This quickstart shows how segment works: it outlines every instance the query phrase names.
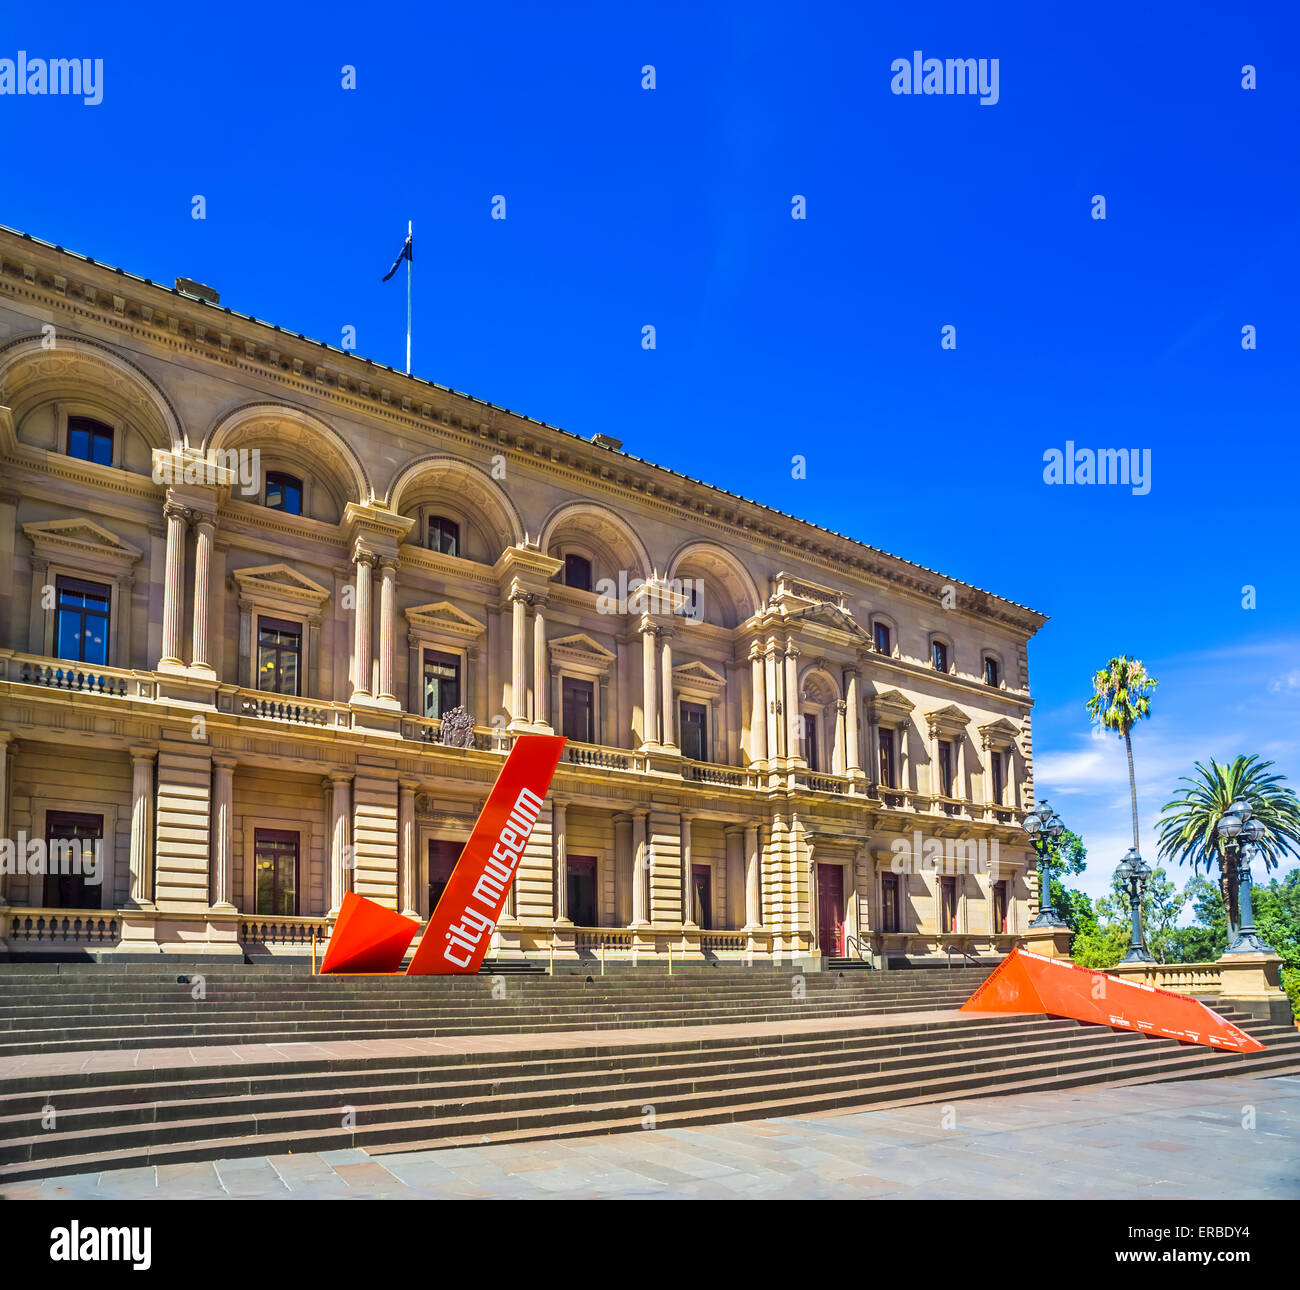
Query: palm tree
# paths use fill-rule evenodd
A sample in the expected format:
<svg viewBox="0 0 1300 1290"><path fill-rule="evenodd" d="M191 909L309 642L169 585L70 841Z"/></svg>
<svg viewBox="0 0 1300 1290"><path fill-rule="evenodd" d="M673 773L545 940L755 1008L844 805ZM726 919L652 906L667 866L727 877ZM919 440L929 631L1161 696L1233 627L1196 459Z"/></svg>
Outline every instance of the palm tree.
<svg viewBox="0 0 1300 1290"><path fill-rule="evenodd" d="M1219 882L1231 942L1239 926L1236 866L1227 862L1223 844L1216 827L1221 816L1239 799L1246 799L1265 832L1256 847L1268 870L1275 867L1282 856L1300 850L1300 803L1293 788L1283 787L1285 777L1266 773L1274 763L1254 756L1237 756L1228 767L1211 760L1208 767L1196 762L1196 776L1179 777L1188 786L1163 808L1159 824L1159 857L1189 863L1195 868L1203 864L1208 873L1216 863L1219 870Z"/></svg>
<svg viewBox="0 0 1300 1290"><path fill-rule="evenodd" d="M1131 739L1131 731L1138 721L1150 716L1150 692L1159 682L1148 676L1142 663L1125 655L1110 659L1106 667L1093 676L1093 697L1087 701L1087 709L1093 720L1101 722L1103 728L1117 731L1125 739L1130 779L1134 848L1140 852L1137 798Z"/></svg>

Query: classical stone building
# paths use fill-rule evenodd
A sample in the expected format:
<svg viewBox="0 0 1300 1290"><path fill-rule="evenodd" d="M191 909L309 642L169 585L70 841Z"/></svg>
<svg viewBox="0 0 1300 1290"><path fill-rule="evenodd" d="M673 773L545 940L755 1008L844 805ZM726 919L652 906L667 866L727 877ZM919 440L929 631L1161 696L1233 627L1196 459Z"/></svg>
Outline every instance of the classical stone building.
<svg viewBox="0 0 1300 1290"><path fill-rule="evenodd" d="M170 289L7 230L0 233L0 835L26 856L32 841L100 840L100 871L45 874L11 855L0 890L0 951L301 955L349 890L426 919L515 733L556 730L571 740L494 942L494 953L799 960L872 951L887 963L1006 951L1036 912L1036 878L1019 820L1033 798L1027 642L1045 619L1022 606L632 456L607 436L585 439L232 312L191 281ZM902 844L947 852L920 864Z"/></svg>

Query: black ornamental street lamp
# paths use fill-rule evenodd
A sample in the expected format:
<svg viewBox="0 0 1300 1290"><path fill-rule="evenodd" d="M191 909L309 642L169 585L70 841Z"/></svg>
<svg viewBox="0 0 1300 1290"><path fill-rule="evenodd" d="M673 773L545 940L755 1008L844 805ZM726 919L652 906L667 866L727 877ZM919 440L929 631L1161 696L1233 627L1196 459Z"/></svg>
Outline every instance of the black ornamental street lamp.
<svg viewBox="0 0 1300 1290"><path fill-rule="evenodd" d="M1253 818L1253 807L1244 797L1234 802L1216 823L1216 832L1222 841L1229 864L1235 869L1237 879L1240 926L1235 937L1224 953L1229 954L1272 954L1274 950L1259 937L1254 926L1251 893L1252 882L1250 868L1251 853L1261 840L1265 831L1259 821Z"/></svg>
<svg viewBox="0 0 1300 1290"><path fill-rule="evenodd" d="M1131 943L1122 963L1145 963L1155 961L1145 944L1141 919L1141 899L1142 889L1152 872L1142 859L1136 848L1131 848L1117 867L1116 874L1127 888L1131 911Z"/></svg>
<svg viewBox="0 0 1300 1290"><path fill-rule="evenodd" d="M1025 817L1021 825L1029 835L1038 857L1040 912L1030 925L1031 928L1044 928L1069 929L1069 925L1057 916L1053 908L1050 881L1050 868L1047 856L1050 847L1066 829L1062 822L1045 800Z"/></svg>

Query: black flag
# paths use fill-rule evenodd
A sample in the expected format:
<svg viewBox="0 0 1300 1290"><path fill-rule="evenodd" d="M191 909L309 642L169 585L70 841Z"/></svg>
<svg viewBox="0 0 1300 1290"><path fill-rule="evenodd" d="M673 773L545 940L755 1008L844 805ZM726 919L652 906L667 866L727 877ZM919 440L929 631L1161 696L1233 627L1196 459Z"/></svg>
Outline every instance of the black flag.
<svg viewBox="0 0 1300 1290"><path fill-rule="evenodd" d="M413 261L412 238L409 234L402 248L389 271L381 281L387 282L396 273L403 260Z"/></svg>

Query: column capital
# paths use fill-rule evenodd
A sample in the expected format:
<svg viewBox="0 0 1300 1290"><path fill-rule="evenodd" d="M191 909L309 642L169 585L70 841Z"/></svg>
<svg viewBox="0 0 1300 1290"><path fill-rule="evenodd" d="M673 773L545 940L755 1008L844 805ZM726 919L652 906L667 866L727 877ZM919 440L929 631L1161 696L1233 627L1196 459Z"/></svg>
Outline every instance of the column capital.
<svg viewBox="0 0 1300 1290"><path fill-rule="evenodd" d="M350 785L354 777L352 772L342 771L331 771L322 779L322 785L336 788L343 785Z"/></svg>
<svg viewBox="0 0 1300 1290"><path fill-rule="evenodd" d="M156 759L158 751L155 747L149 746L138 745L134 746L130 746L128 750L134 762L149 761L151 762Z"/></svg>
<svg viewBox="0 0 1300 1290"><path fill-rule="evenodd" d="M192 514L190 508L169 496L164 502L163 509L164 516L168 521L177 520L187 524Z"/></svg>
<svg viewBox="0 0 1300 1290"><path fill-rule="evenodd" d="M376 564L379 558L375 552L367 546L362 538L357 538L354 542L351 553L351 559L356 566L364 565L372 567Z"/></svg>
<svg viewBox="0 0 1300 1290"><path fill-rule="evenodd" d="M217 512L194 508L188 508L188 524L197 529L207 526L214 533L218 525L218 517Z"/></svg>
<svg viewBox="0 0 1300 1290"><path fill-rule="evenodd" d="M842 669L843 676L846 678L858 678L861 674L861 670L855 663L845 665Z"/></svg>
<svg viewBox="0 0 1300 1290"><path fill-rule="evenodd" d="M215 754L212 758L212 763L215 768L232 771L238 767L239 761L235 756L226 754Z"/></svg>
<svg viewBox="0 0 1300 1290"><path fill-rule="evenodd" d="M399 779L399 788L405 792L415 793L419 791L420 785L418 781L407 779Z"/></svg>

